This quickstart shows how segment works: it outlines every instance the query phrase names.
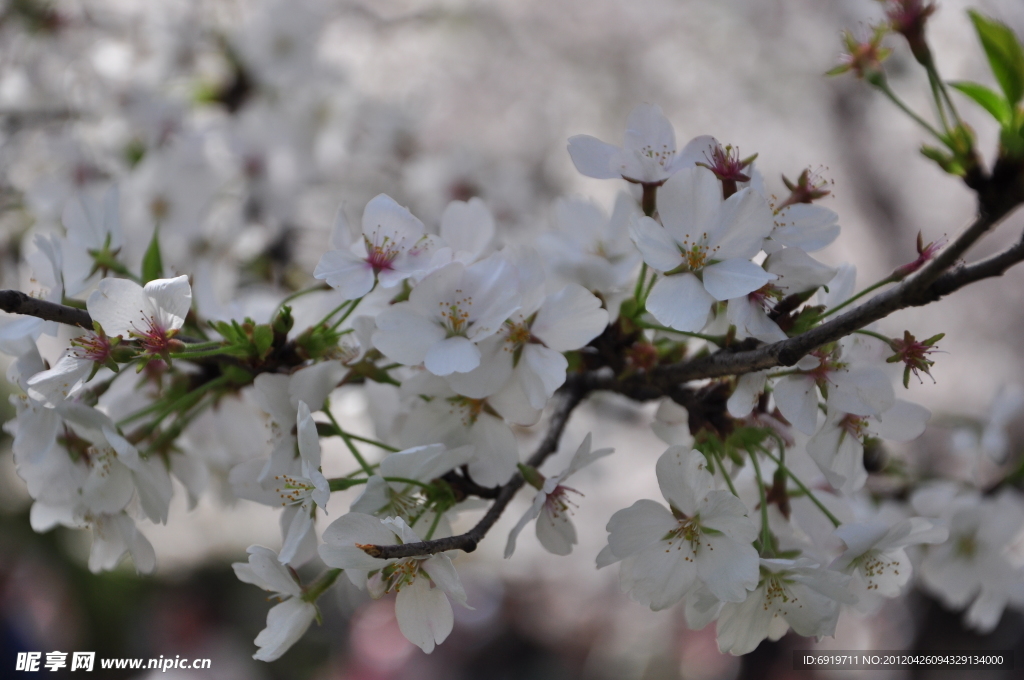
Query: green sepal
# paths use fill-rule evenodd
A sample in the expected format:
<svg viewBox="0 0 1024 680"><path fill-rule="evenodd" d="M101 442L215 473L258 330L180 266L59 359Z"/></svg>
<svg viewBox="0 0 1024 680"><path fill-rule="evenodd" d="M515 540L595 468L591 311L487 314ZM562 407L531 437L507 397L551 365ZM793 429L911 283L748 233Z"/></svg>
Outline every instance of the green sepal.
<svg viewBox="0 0 1024 680"><path fill-rule="evenodd" d="M542 490L546 479L536 468L519 463L517 466L524 480L533 487L538 490Z"/></svg>
<svg viewBox="0 0 1024 680"><path fill-rule="evenodd" d="M922 145L920 150L923 155L937 164L947 173L960 177L966 175L966 170L960 162L954 155L936 147L928 145Z"/></svg>

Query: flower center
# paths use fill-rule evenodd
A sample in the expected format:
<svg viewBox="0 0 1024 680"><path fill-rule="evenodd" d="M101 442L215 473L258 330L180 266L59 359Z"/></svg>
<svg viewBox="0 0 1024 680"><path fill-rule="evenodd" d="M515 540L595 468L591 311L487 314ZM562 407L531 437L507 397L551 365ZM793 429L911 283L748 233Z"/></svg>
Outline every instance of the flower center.
<svg viewBox="0 0 1024 680"><path fill-rule="evenodd" d="M172 337L177 334L177 330L166 330L159 324L155 318L149 317L144 317L144 322L148 328L141 330L133 325L133 330L129 332L131 336L139 340L141 345L146 352L152 354L162 354L170 350Z"/></svg>
<svg viewBox="0 0 1024 680"><path fill-rule="evenodd" d="M852 414L846 414L840 422L839 427L848 434L855 437L859 437L863 434L866 423L866 419Z"/></svg>
<svg viewBox="0 0 1024 680"><path fill-rule="evenodd" d="M567 486L558 485L552 492L547 495L544 504L545 509L553 516L573 515L573 508L578 508L578 505L569 499L568 493L573 493L582 497L584 495L577 490Z"/></svg>
<svg viewBox="0 0 1024 680"><path fill-rule="evenodd" d="M867 590L878 590L878 585L877 580L888 572L898 575L899 561L889 561L876 551L869 551L855 561L861 571L867 583Z"/></svg>
<svg viewBox="0 0 1024 680"><path fill-rule="evenodd" d="M80 358L100 363L106 362L110 355L111 347L109 340L105 335L87 334L71 341L74 348L73 353Z"/></svg>
<svg viewBox="0 0 1024 680"><path fill-rule="evenodd" d="M463 426L468 427L472 426L486 407L486 399L474 399L462 396L449 397L447 401L453 405L451 413L459 416L462 422Z"/></svg>
<svg viewBox="0 0 1024 680"><path fill-rule="evenodd" d="M473 301L472 296L463 296L447 302L439 302L441 325L446 329L448 337L465 336L470 322L470 311ZM461 289L455 290L456 295L462 295Z"/></svg>
<svg viewBox="0 0 1024 680"><path fill-rule="evenodd" d="M660 149L656 149L652 145L648 144L641 148L638 152L643 156L653 160L664 168L674 158L676 150L670 147L666 144L662 144Z"/></svg>
<svg viewBox="0 0 1024 680"><path fill-rule="evenodd" d="M968 534L957 537L955 544L955 552L958 556L969 559L973 558L977 554L978 548L976 537L972 534Z"/></svg>
<svg viewBox="0 0 1024 680"><path fill-rule="evenodd" d="M289 475L278 475L274 477L280 485L275 489L282 500L281 506L296 505L300 505L310 498L315 487L310 481L304 478L296 478Z"/></svg>
<svg viewBox="0 0 1024 680"><path fill-rule="evenodd" d="M364 240L367 252L366 262L373 268L375 273L379 273L380 271L393 269L392 264L402 250L399 244L389 236L385 235L381 238L378 234L375 234L375 239L382 238L379 243L370 241L365 235Z"/></svg>

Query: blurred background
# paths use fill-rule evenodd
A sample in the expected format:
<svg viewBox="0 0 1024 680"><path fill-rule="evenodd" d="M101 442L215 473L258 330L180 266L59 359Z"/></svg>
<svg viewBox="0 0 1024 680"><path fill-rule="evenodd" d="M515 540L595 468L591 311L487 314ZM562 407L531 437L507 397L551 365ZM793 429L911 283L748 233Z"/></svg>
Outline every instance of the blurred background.
<svg viewBox="0 0 1024 680"><path fill-rule="evenodd" d="M928 242L956 232L972 217L972 194L917 154L924 134L855 78L822 76L837 61L842 28L864 37L883 14L874 0L420 0L160 0L0 0L0 289L38 286L22 262L34 234L60 231L60 210L73 192L118 181L128 261L140 259L156 216L163 218L165 266L209 283L216 296L196 302L205 313L231 308L258 317L289 292L308 285L340 203L356 224L367 200L385 191L434 229L447 201L480 196L495 214L503 243L526 243L551 226L554 201L560 196L588 195L610 209L620 183L582 178L565 152L566 138L582 132L618 144L628 112L639 102L657 103L674 124L679 142L706 133L759 158L756 165L776 192L808 166L835 184L827 205L840 214L843 235L819 257L829 263L854 262L865 285L913 258L917 232ZM569 558L551 556L526 532L513 560L503 560L504 537L527 503L519 498L477 552L457 559L473 610L456 610L455 632L430 657L401 637L390 600L372 601L342 580L322 601L324 620L279 661L266 665L250 658L269 606L262 591L237 581L230 567L251 544L280 545L275 514L266 507L227 500L215 482L193 510L179 488L168 525L142 527L157 550L156 575L138 578L130 566L95 576L85 568L89 537L61 529L39 536L28 527L29 498L14 469L7 435L0 436L0 677L8 677L16 651L96 651L98 657L211 657L211 671L168 671L159 677L409 679L504 678L666 679L810 677L810 671L792 671L791 650L815 644L790 635L741 659L718 654L712 629L687 631L680 608L652 613L619 594L616 569L594 570L609 515L640 497L658 497L652 465L665 446L649 431L654 409L598 396L576 414L549 469L559 470L588 431L618 454L580 474L573 485L584 494L575 517L581 542ZM1024 333L1024 270L1015 270L925 309L908 310L881 323L890 335L946 333L932 383L911 384L911 398L934 410L933 428L899 453L918 464L970 482L992 475L949 436L963 418L984 419L999 390L1022 380L1018 338ZM959 616L916 591L869 618L843 615L836 638L817 645L825 649L1015 649L1024 664L1024 618L1010 610L992 634L977 637L961 629ZM1024 4L1016 0L943 0L930 24L931 44L945 78L990 81L964 9L973 6L1024 33ZM902 43L886 65L894 89L921 112L928 111L927 83ZM373 432L363 393L343 390L331 399L353 431ZM236 449L265 446L258 426L249 441L220 441L211 455L226 473ZM1024 220L1017 214L971 256L983 256L1018 237ZM996 131L965 101L960 110L975 127L982 151L994 149ZM872 671L877 678L943 677L941 671ZM342 514L351 498L334 494L330 519ZM1 384L0 422L13 416ZM131 671L96 671L112 678L148 677ZM526 452L537 433L517 431Z"/></svg>

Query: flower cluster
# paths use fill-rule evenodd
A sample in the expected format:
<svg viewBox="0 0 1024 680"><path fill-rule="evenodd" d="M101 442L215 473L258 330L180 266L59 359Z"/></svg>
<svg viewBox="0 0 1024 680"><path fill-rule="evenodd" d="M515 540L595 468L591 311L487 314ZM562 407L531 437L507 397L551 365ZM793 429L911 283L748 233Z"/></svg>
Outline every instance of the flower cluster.
<svg viewBox="0 0 1024 680"><path fill-rule="evenodd" d="M257 641L256 659L277 660L318 620L317 599L341 576L376 600L393 594L398 627L427 654L454 630L453 604L472 607L453 564L458 550L473 551L522 487L532 487L532 502L505 540L508 559L530 523L547 552L568 556L579 541L571 516L600 506L569 485L569 477L613 454L592 441L566 442L562 432L574 408L595 392L618 393L639 402L660 400L651 428L667 445L652 474L666 503L643 498L611 515L596 567L616 565L623 593L656 611L681 604L691 628L715 624L721 651L741 655L789 631L811 637L832 636L843 608L870 611L904 591L913 577L978 630L991 630L1007 606L1024 606L1024 566L1010 547L1021 538L1024 502L1012 485L984 495L965 483L920 484L916 469L884 460L888 443L917 439L931 418L928 409L898 397L894 382L932 370L939 335L888 337L864 311L874 289L912 283L945 254L946 241L918 242L917 259L857 293L853 265L831 266L813 256L840 235L837 213L815 202L829 195L818 175L805 170L777 197L752 157L705 135L678 148L674 129L659 107L643 103L630 114L621 147L581 134L567 143L571 161L584 176L625 181L611 213L583 198L557 202L553 228L533 245L501 242L495 216L480 198L450 201L436 220L422 219L386 193L366 201L359 224L350 224L343 204L316 265L299 271L289 256L295 189L327 177L274 177L321 143L311 121L331 99L313 72L308 36L318 29L284 4L246 25L229 50L234 81L206 96L223 108L224 124L209 129L158 93L132 90L115 99L135 157L104 172L84 161L48 184L23 173L21 191L55 222L26 236L25 266L32 270L33 304L0 316L0 351L9 356L16 416L7 424L17 470L32 497L31 523L40 532L59 524L92 529L91 570L112 569L128 554L139 572L153 571L156 557L140 526L167 522L176 478L192 503L221 481L226 495L280 509L280 547L252 546L235 574L278 598ZM1002 465L1010 455L1006 426L1020 411L1019 397L979 427L960 432ZM865 49L851 38L847 69L873 79L886 55L880 30ZM234 185L239 213L216 228L213 156ZM358 388L369 402L375 431L340 418L331 400ZM492 504L473 530L456 534L459 514L477 511L484 501ZM548 429L529 458L520 449L525 427ZM540 471L558 449L576 452L562 471ZM296 569L308 564L325 566L320 578L303 584ZM311 88L306 100L279 97L296 80ZM905 307L950 292L913 289ZM914 23L890 7L890 19L910 32ZM278 138L263 131L292 128L308 133ZM922 23L931 8L903 2ZM332 495L353 489L346 511Z"/></svg>

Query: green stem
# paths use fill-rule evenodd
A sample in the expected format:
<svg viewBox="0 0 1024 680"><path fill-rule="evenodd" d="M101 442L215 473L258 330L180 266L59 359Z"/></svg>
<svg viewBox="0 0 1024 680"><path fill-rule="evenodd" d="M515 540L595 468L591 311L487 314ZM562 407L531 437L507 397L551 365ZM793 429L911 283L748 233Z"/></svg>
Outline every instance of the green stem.
<svg viewBox="0 0 1024 680"><path fill-rule="evenodd" d="M672 328L659 325L640 320L635 320L635 324L642 328L678 334L704 340L719 345L724 343L724 336L715 336L677 330Z"/></svg>
<svg viewBox="0 0 1024 680"><path fill-rule="evenodd" d="M922 118L902 101L888 85L885 81L876 83L872 83L879 89L899 108L933 136L945 145L946 143L946 136L937 131L934 127Z"/></svg>
<svg viewBox="0 0 1024 680"><path fill-rule="evenodd" d="M760 497L761 519L762 528L761 545L761 553L770 556L775 555L772 547L768 516L767 499L764 483L756 452L748 450L752 464L754 468Z"/></svg>
<svg viewBox="0 0 1024 680"><path fill-rule="evenodd" d="M431 540L439 524L439 522L444 512L439 508L435 508L435 516L428 531L425 535L424 540Z"/></svg>
<svg viewBox="0 0 1024 680"><path fill-rule="evenodd" d="M640 304L645 308L647 300L656 281L658 277L657 273L653 273L647 287L643 294Z"/></svg>
<svg viewBox="0 0 1024 680"><path fill-rule="evenodd" d="M117 422L116 426L120 428L129 423L162 408L162 412L150 425L150 431L158 425L162 420L175 411L188 409L195 403L207 392L228 382L228 377L220 376L183 395L170 404L158 401L128 416Z"/></svg>
<svg viewBox="0 0 1024 680"><path fill-rule="evenodd" d="M393 453L400 451L400 449L390 446L381 442L351 433L345 432L344 435L347 436L353 440L369 444ZM337 436L342 436L341 430L339 431Z"/></svg>
<svg viewBox="0 0 1024 680"><path fill-rule="evenodd" d="M348 448L367 475L374 475L373 469L355 446L350 436L340 426L330 410L329 403L324 405L324 411L341 438L342 438Z"/></svg>
<svg viewBox="0 0 1024 680"><path fill-rule="evenodd" d="M873 337L883 342L888 346L891 346L893 340L881 334L876 332L863 329L859 329L854 331L854 333L867 336Z"/></svg>
<svg viewBox="0 0 1024 680"><path fill-rule="evenodd" d="M643 262L639 276L634 291L634 300L639 307L642 292L647 273L647 266L646 262Z"/></svg>
<svg viewBox="0 0 1024 680"><path fill-rule="evenodd" d="M332 325L331 330L336 330L354 311L361 301L363 299L361 298L354 300L353 303L336 322Z"/></svg>
<svg viewBox="0 0 1024 680"><path fill-rule="evenodd" d="M771 454L768 450L762 449L762 452L770 459L774 461L797 486L818 508L832 523L835 527L839 527L841 524L840 520L833 515L798 477L796 477L782 461Z"/></svg>
<svg viewBox="0 0 1024 680"><path fill-rule="evenodd" d="M327 479L329 486L331 492L342 491L355 486L365 484L368 482L368 478L361 478L355 479L348 477L344 477L342 478L329 478Z"/></svg>
<svg viewBox="0 0 1024 680"><path fill-rule="evenodd" d="M224 350L230 348L222 343L217 343L218 347L214 349L195 351L187 351L175 353L170 353L168 356L172 359L177 359L186 360L210 357L226 355L227 354Z"/></svg>
<svg viewBox="0 0 1024 680"><path fill-rule="evenodd" d="M898 280L891 275L872 285L818 316L816 320L818 322L830 316L871 292L883 286Z"/></svg>
<svg viewBox="0 0 1024 680"><path fill-rule="evenodd" d="M273 319L286 304L298 298L317 291L327 291L332 288L326 283L322 283L291 293L279 302L270 318Z"/></svg>
<svg viewBox="0 0 1024 680"><path fill-rule="evenodd" d="M730 476L725 468L723 457L716 452L713 454L729 489L733 495L739 497L739 495Z"/></svg>

